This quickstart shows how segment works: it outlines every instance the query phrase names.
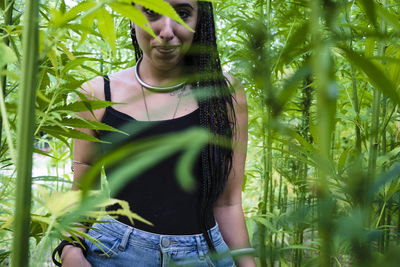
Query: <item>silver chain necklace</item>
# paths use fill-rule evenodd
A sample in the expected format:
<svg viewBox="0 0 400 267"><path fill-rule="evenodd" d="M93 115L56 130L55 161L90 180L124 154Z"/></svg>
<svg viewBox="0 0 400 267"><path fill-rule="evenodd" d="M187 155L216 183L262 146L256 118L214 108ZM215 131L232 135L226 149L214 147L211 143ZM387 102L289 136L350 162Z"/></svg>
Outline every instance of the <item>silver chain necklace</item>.
<svg viewBox="0 0 400 267"><path fill-rule="evenodd" d="M151 121L149 113L146 99L144 91L144 86L141 86L143 98L146 112L148 122L149 121ZM178 96L178 101L174 111L172 119L175 119L176 114L180 103L182 98L184 97L179 95ZM182 87L183 90L186 87Z"/></svg>
<svg viewBox="0 0 400 267"><path fill-rule="evenodd" d="M169 86L153 86L146 83L141 79L138 73L139 64L140 64L142 60L142 56L138 61L134 68L135 77L136 79L142 87L146 87L146 88L154 91L163 92L176 90L183 87L185 84L185 82L180 83L175 85Z"/></svg>

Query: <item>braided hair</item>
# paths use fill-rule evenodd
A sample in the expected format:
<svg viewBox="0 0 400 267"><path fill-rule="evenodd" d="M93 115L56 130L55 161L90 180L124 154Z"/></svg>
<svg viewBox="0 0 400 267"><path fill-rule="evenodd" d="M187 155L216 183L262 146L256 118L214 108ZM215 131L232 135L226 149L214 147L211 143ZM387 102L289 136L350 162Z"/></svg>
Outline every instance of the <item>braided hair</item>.
<svg viewBox="0 0 400 267"><path fill-rule="evenodd" d="M217 144L208 144L201 152L202 179L201 182L200 223L202 233L210 249L215 250L212 242L212 238L209 234L208 229L213 225L209 225L213 217L213 206L218 197L223 191L230 172L232 167L232 151L231 146L232 142L233 130L236 121L233 106L232 96L229 83L224 76L222 70L216 43L215 24L212 3L198 0L198 19L191 48L185 58L185 64L191 67L192 73L200 74L197 81L192 83L193 90L207 90L205 98L203 94L194 94L198 96L200 116L200 125L205 128L218 137L225 137L229 142L227 147L223 147ZM131 37L135 52L136 62L143 55L136 38L135 29L131 26Z"/></svg>

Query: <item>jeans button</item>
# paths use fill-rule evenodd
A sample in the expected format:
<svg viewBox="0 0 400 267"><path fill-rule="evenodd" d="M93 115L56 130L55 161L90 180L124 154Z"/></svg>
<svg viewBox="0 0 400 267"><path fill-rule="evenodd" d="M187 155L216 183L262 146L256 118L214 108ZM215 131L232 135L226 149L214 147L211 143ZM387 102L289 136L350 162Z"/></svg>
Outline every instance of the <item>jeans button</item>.
<svg viewBox="0 0 400 267"><path fill-rule="evenodd" d="M170 244L170 240L167 238L163 238L161 241L161 243L162 247L167 248Z"/></svg>

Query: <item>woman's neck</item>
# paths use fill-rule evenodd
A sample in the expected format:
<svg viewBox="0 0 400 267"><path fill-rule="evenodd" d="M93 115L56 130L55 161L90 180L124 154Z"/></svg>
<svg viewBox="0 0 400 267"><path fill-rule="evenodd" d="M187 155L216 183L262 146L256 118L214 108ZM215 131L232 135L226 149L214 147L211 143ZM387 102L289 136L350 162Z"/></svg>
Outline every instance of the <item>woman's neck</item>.
<svg viewBox="0 0 400 267"><path fill-rule="evenodd" d="M152 64L150 60L144 56L139 66L138 73L141 79L145 82L151 85L156 86L162 86L173 85L178 83L182 81L183 71L183 64L177 65L170 69L161 69L156 66Z"/></svg>

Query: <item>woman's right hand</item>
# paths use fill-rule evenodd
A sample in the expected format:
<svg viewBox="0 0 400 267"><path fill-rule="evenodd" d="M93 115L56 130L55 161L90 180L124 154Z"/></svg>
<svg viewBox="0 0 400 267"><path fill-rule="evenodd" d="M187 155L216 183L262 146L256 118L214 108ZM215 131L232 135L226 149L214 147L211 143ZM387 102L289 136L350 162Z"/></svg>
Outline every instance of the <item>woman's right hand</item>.
<svg viewBox="0 0 400 267"><path fill-rule="evenodd" d="M92 267L92 265L88 262L83 253L81 248L72 246L73 245L68 245L63 248L61 255L62 267Z"/></svg>

